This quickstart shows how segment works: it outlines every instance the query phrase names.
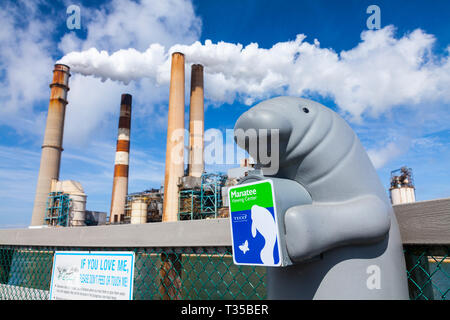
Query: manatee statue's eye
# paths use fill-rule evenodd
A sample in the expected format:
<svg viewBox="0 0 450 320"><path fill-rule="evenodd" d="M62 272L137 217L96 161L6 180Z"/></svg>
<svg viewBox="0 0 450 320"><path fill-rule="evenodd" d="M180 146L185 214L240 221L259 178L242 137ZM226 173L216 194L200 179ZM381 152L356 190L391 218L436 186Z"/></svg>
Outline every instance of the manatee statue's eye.
<svg viewBox="0 0 450 320"><path fill-rule="evenodd" d="M309 109L305 107L302 109L305 113L309 113Z"/></svg>

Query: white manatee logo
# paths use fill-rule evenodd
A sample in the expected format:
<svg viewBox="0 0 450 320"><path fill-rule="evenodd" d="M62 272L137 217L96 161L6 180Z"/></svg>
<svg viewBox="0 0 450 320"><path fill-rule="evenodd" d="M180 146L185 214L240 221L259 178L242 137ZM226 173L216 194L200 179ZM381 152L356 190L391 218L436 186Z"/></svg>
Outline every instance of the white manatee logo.
<svg viewBox="0 0 450 320"><path fill-rule="evenodd" d="M276 228L275 221L270 211L263 207L257 205L253 205L251 209L251 218L252 222L251 226L251 230L253 238L255 238L257 234L257 230L265 239L265 244L263 248L260 253L260 257L263 263L269 265L275 264L273 255L275 244L277 237L277 232Z"/></svg>

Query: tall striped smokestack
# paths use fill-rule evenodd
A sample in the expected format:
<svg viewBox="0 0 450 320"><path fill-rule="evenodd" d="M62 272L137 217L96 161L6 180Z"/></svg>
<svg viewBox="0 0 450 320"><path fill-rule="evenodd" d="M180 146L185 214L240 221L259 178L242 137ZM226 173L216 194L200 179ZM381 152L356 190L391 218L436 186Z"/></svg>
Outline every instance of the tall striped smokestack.
<svg viewBox="0 0 450 320"><path fill-rule="evenodd" d="M191 91L190 98L189 141L189 176L200 177L204 169L203 159L204 137L204 100L203 77L203 66L199 64L194 64L191 68Z"/></svg>
<svg viewBox="0 0 450 320"><path fill-rule="evenodd" d="M121 99L120 113L117 144L116 149L114 174L112 194L110 216L110 223L116 223L122 221L124 216L125 205L128 188L129 159L130 137L131 115L132 96L129 94L122 94Z"/></svg>
<svg viewBox="0 0 450 320"><path fill-rule="evenodd" d="M167 140L165 167L164 200L163 201L163 221L174 221L178 220L178 186L179 180L184 174L184 118L185 96L185 59L182 53L176 52L172 54L171 74L169 98Z"/></svg>
<svg viewBox="0 0 450 320"><path fill-rule="evenodd" d="M31 222L31 226L36 226L43 225L46 211L46 204L49 192L51 192L51 185L52 179L59 179L60 164L62 148L65 113L67 102L67 92L69 91L68 82L70 75L70 68L62 64L55 64L53 72L53 80L50 85L51 91L46 126L42 148L41 159Z"/></svg>

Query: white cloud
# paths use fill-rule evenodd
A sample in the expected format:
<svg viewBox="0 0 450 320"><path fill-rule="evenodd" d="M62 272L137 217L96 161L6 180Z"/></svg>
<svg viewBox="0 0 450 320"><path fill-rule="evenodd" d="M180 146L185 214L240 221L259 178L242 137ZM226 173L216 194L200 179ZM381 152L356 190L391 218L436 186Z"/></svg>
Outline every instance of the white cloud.
<svg viewBox="0 0 450 320"><path fill-rule="evenodd" d="M38 103L48 98L49 90L48 86L51 81L51 73L53 61L50 55L52 44L48 37L52 24L38 19L38 2L27 2L19 1L16 5L4 4L0 9L0 20L2 24L0 35L0 124L11 125L19 132L37 134L43 126L45 117L34 112L33 107Z"/></svg>
<svg viewBox="0 0 450 320"><path fill-rule="evenodd" d="M41 1L32 2L4 3L0 7L0 19L2 26L0 33L0 124L8 125L23 135L42 136L45 124L46 111L50 90L48 86L51 81L56 46L63 52L94 47L112 52L124 48L144 49L151 43L160 43L169 46L179 43L190 43L198 39L201 27L201 21L195 14L192 3L186 0L159 1L155 0L114 0L96 9L81 7L82 26L87 32L87 39L79 39L74 32L69 32L58 42L50 36L59 21L46 18L44 10L48 4ZM108 128L110 115L117 114L121 93L129 92L138 97L136 105L139 114L146 105L146 115L150 114L148 110L155 110L154 104L160 103L167 98L166 87L159 87L155 81L147 80L125 86L111 81L103 83L95 79L73 75L69 82L70 91L68 97L69 102L66 121L65 144L83 144L94 131L101 132ZM137 60L135 66L127 71L138 73L144 71ZM160 65L162 61L150 60L151 64ZM121 67L117 64L118 75Z"/></svg>
<svg viewBox="0 0 450 320"><path fill-rule="evenodd" d="M445 145L441 143L437 137L421 137L413 140L412 143L413 147L420 150L432 149L433 150L438 150L445 147Z"/></svg>
<svg viewBox="0 0 450 320"><path fill-rule="evenodd" d="M152 43L159 43L165 46L169 46L178 43L191 43L199 38L201 27L201 21L195 14L192 2L185 0L167 0L163 1L153 0L114 0L101 8L96 10L82 8L82 17L88 21L86 26L87 32L87 38L83 40L78 39L75 33L69 33L63 37L59 47L66 53L76 49L85 50L91 48L114 51L121 49L134 48L138 50L144 50Z"/></svg>
<svg viewBox="0 0 450 320"><path fill-rule="evenodd" d="M80 54L75 52L68 54L78 67L78 73L71 77L69 85L71 89L68 96L69 103L66 122L65 143L78 145L88 142L92 135L116 130L118 120L111 121L111 115L118 115L121 93L129 93L133 95L133 124L136 120L136 116L152 117L152 127L166 125L165 116L166 111L158 108L160 103L167 103L168 89L159 85L159 76L166 77L170 70L170 64L165 65L164 47L159 44L150 45L149 49L143 53L137 50L145 49L152 43L159 43L170 46L179 43L189 43L197 39L200 33L201 20L196 16L191 2L184 0L159 1L155 0L114 0L98 10L81 9L82 16L87 15L86 21L87 37L84 41L78 38L75 33L69 33L63 37L59 45L63 53L76 47L87 50ZM102 80L80 76L91 74L92 67L101 72L94 75ZM130 83L130 74L138 81ZM114 80L120 79L123 83L109 81L110 78ZM152 74L151 79L144 79L147 74ZM114 52L110 57L108 52Z"/></svg>
<svg viewBox="0 0 450 320"><path fill-rule="evenodd" d="M301 95L313 92L333 98L341 110L351 115L357 122L365 112L371 116L376 116L396 106L408 104L413 106L425 102L439 101L449 103L450 93L447 89L450 84L450 61L448 53L444 58L432 54L435 37L418 29L399 38L394 37L394 26L388 26L380 30L364 31L361 35L361 41L356 47L338 54L331 49L321 47L316 39L312 45L305 41L306 35L298 35L295 40L277 43L270 49L259 48L256 42L244 47L240 44L220 42L215 44L208 40L203 44L196 42L190 45L177 44L167 49L158 44L153 44L142 53L134 49L121 50L110 54L92 49L86 51L69 53L61 61L70 65L75 72L127 82L145 77L153 79L160 84L168 84L169 78L170 54L175 51L184 52L187 63L202 63L205 67L205 96L215 102L232 102L237 99L247 104L278 94Z"/></svg>
<svg viewBox="0 0 450 320"><path fill-rule="evenodd" d="M198 41L188 45L177 44L170 47L154 42L144 52L131 48L109 53L95 49L69 53L60 61L71 65L73 72L133 84L145 80L156 86L168 84L170 72L170 54L178 50L185 54L187 63L202 63L205 67L205 96L212 104L231 103L237 100L249 105L268 97L283 94L300 96L315 92L334 100L342 112L350 115L350 119L366 127L367 131L374 129L373 125L361 122L362 117L369 116L376 118L381 114L387 114L396 107L406 107L409 111L418 115L402 128L395 128L396 120L391 120L390 134L408 136L409 142L391 142L386 138L385 125L378 128L382 131L376 144L371 143L369 153L375 166L380 168L408 150L411 140L420 135L415 124L421 117L436 118L431 104L450 102L450 94L447 89L450 84L450 61L448 52L442 57L432 53L435 37L419 29L396 38L394 26L389 26L377 31L366 31L361 34L361 42L352 49L338 53L328 48L321 48L318 40L308 43L305 35L298 35L295 40L278 43L267 49L261 48L255 43L245 46L238 44L222 42L214 43L208 40L203 44ZM426 103L428 109L414 108ZM428 127L427 122L418 127Z"/></svg>
<svg viewBox="0 0 450 320"><path fill-rule="evenodd" d="M398 157L408 151L409 144L402 142L403 143L395 142L389 142L388 144L380 148L376 149L371 149L367 151L369 157L373 164L376 169L379 169L383 167L387 164L392 160Z"/></svg>

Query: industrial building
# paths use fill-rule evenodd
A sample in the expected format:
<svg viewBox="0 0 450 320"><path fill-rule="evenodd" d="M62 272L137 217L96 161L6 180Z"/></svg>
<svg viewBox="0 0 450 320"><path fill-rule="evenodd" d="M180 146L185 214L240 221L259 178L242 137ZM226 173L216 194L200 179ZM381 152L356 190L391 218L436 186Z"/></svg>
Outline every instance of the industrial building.
<svg viewBox="0 0 450 320"><path fill-rule="evenodd" d="M81 183L73 180L60 181L59 176L63 139L65 112L69 87L70 67L62 64L56 64L53 73L47 121L42 149L41 162L31 223L31 227L49 226L54 227L70 227L109 224L138 224L154 222L217 218L228 216L228 187L234 185L255 166L251 159L241 159L240 167L231 169L226 173L204 172L204 66L194 63L191 68L189 118L189 163L185 167L184 158L184 148L177 148L180 144L184 144L184 134L185 94L185 58L183 53L175 52L172 57L169 97L165 174L164 185L157 189L151 189L133 193L128 193L129 158L131 141L132 95L125 93L121 96L111 199L111 205L108 219L106 212L86 211L87 197Z"/></svg>

